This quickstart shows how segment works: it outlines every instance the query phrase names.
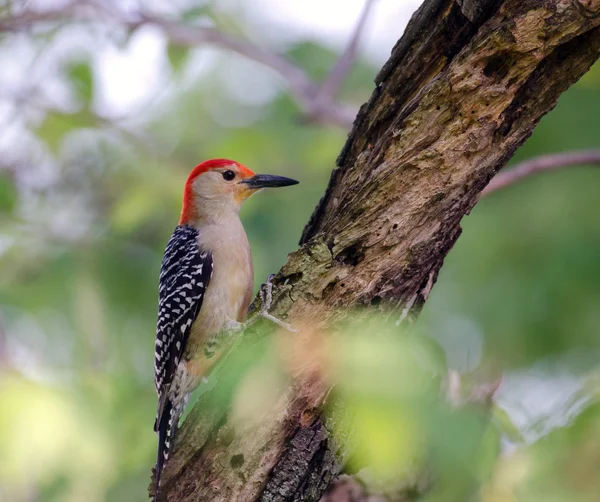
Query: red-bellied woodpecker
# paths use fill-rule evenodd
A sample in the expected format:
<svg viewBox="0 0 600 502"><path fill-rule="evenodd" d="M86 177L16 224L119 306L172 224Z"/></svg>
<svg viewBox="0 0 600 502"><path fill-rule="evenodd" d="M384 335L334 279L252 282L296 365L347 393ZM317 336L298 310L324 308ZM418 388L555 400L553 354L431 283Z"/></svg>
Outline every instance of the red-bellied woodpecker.
<svg viewBox="0 0 600 502"><path fill-rule="evenodd" d="M159 398L157 415L154 428L159 437L156 471L155 496L158 491L162 470L188 396L210 372L222 351L221 335L228 330L239 330L243 325L252 296L253 282L253 266L249 244L239 217L240 205L246 199L264 187L281 187L299 183L294 180L279 176L256 174L242 164L226 159L213 159L201 163L192 170L185 184L181 218L165 250L159 280L159 298L155 350L155 383ZM260 313L276 322L267 312L270 295L270 288Z"/></svg>

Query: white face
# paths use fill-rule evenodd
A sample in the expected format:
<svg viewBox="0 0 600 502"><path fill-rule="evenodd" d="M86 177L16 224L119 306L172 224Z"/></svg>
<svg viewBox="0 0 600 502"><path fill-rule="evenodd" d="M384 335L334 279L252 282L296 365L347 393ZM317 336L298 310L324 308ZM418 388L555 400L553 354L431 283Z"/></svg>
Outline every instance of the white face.
<svg viewBox="0 0 600 502"><path fill-rule="evenodd" d="M249 197L263 188L270 187L282 187L297 184L297 181L280 176L264 174L257 175L251 170L241 164L223 159L214 159L200 164L191 172L185 184L182 210L180 224L193 224L201 222L222 222L233 215L238 214L241 204Z"/></svg>
<svg viewBox="0 0 600 502"><path fill-rule="evenodd" d="M213 169L198 176L194 181L192 186L196 208L199 215L210 215L216 218L233 213L238 213L242 202L258 190L251 189L247 184L241 182L245 179L252 177L255 173L240 170L237 165L232 165L221 168Z"/></svg>

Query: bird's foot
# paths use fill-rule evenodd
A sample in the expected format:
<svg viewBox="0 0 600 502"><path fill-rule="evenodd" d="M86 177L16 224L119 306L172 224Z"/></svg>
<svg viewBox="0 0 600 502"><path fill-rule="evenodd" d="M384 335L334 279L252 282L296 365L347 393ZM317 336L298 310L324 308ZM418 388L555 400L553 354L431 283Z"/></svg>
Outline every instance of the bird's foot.
<svg viewBox="0 0 600 502"><path fill-rule="evenodd" d="M277 318L269 313L272 301L272 294L273 286L272 281L274 274L268 276L266 283L262 284L259 290L259 294L261 301L261 307L258 313L253 317L258 319L260 317L264 318L291 332L296 332L300 331L287 323Z"/></svg>
<svg viewBox="0 0 600 502"><path fill-rule="evenodd" d="M229 334L236 334L242 332L251 326L261 318L266 319L291 332L296 332L300 331L287 323L277 318L269 313L272 301L272 291L273 289L272 280L274 276L272 273L268 278L266 283L262 284L259 290L259 295L261 302L261 306L259 311L245 322L241 323L232 319L228 319L223 326L223 332Z"/></svg>

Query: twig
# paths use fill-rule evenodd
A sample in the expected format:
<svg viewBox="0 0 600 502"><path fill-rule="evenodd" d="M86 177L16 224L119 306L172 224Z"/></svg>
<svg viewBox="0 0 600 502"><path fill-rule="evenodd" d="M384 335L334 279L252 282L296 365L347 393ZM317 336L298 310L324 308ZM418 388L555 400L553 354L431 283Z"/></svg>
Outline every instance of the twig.
<svg viewBox="0 0 600 502"><path fill-rule="evenodd" d="M370 14L375 3L375 0L365 0L363 8L355 27L354 31L346 48L333 67L325 81L321 85L319 91L319 99L332 100L336 98L345 79L352 67L356 59L359 43Z"/></svg>
<svg viewBox="0 0 600 502"><path fill-rule="evenodd" d="M54 10L39 11L31 10L25 10L18 14L10 16L6 16L0 17L0 32L17 32L29 28L34 24L38 22L53 21L64 19L76 14L77 10L85 3L81 1L74 0Z"/></svg>
<svg viewBox="0 0 600 502"><path fill-rule="evenodd" d="M153 16L142 14L141 21L161 27L172 43L182 46L194 47L205 44L210 44L222 47L242 55L276 71L287 80L291 91L305 100L314 90L314 85L304 71L279 54L267 50L244 40L233 37L212 28L183 25L176 22Z"/></svg>
<svg viewBox="0 0 600 502"><path fill-rule="evenodd" d="M399 318L395 323L395 326L398 327L406 320L418 296L417 294L414 294L408 301L403 309Z"/></svg>
<svg viewBox="0 0 600 502"><path fill-rule="evenodd" d="M513 184L522 179L539 172L556 170L561 168L585 165L600 165L600 150L590 150L586 151L576 151L559 154L552 154L538 157L521 163L511 169L501 172L493 178L486 188L481 193L480 198L484 197L500 189Z"/></svg>
<svg viewBox="0 0 600 502"><path fill-rule="evenodd" d="M161 27L171 42L181 46L193 47L208 43L230 50L272 69L286 80L289 90L303 110L315 120L350 128L354 117L350 111L330 99L321 101L319 107L315 105L318 94L318 87L307 75L303 70L281 55L263 48L244 40L233 37L213 28L183 25L177 22L143 14L140 21Z"/></svg>
<svg viewBox="0 0 600 502"><path fill-rule="evenodd" d="M317 84L313 82L303 70L281 55L242 39L237 38L210 27L192 26L144 13L130 14L123 13L111 8L103 2L96 2L92 0L75 0L53 11L43 11L26 10L14 16L0 19L0 31L10 31L15 32L29 28L39 22L79 19L91 21L98 21L97 14L102 13L131 30L135 29L144 24L152 24L160 27L174 45L189 47L195 47L207 44L219 46L255 61L275 71L286 81L290 92L302 110L314 122L327 123L346 128L352 127L355 112L320 93ZM343 64L341 71L334 69L342 78L347 71L343 68L350 63ZM355 47L346 58L352 57Z"/></svg>

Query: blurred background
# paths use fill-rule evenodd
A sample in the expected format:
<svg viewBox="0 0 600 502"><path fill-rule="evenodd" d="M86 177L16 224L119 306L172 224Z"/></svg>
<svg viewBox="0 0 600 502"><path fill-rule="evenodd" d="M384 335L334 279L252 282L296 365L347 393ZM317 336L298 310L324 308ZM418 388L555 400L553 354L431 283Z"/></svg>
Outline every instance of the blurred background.
<svg viewBox="0 0 600 502"><path fill-rule="evenodd" d="M71 5L63 0L0 1L0 397L0 501L143 501L155 458L153 356L158 274L164 247L178 219L182 186L189 171L204 158L221 157L236 159L256 171L290 176L302 182L294 189L264 193L245 204L242 216L253 249L257 285L286 261L324 189L348 130L333 124L307 123L278 72L213 44L185 48L172 42L163 26L124 24L115 16L52 16ZM465 465L470 477L484 484L474 492L482 501L598 500L600 457L599 362L600 352L600 174L595 167L579 167L533 177L487 197L463 221L464 233L448 257L418 324L418 331L444 352L449 367L468 374L491 358L507 369L494 409L493 431L483 454L465 447L473 422L443 411L428 425L405 412L413 401L389 408L390 393L377 392L383 384L406 377L405 359L427 348L361 340L348 345L344 369L365 368L357 353L375 357L359 408L369 448L360 450L371 463L413 465L405 452L417 448L410 440L414 426L438 432L427 449L444 465ZM182 23L211 27L289 58L316 81L323 80L350 39L364 0L231 0L197 1L125 0L114 5L125 18L141 10ZM514 158L513 163L542 154L600 147L600 66L596 65L580 82L568 91ZM339 100L356 110L370 95L374 78L420 0L379 0L374 4L359 47L358 59L343 85ZM23 15L26 22L12 30L8 18ZM455 500L449 491L436 500ZM353 382L341 391L352 392Z"/></svg>

